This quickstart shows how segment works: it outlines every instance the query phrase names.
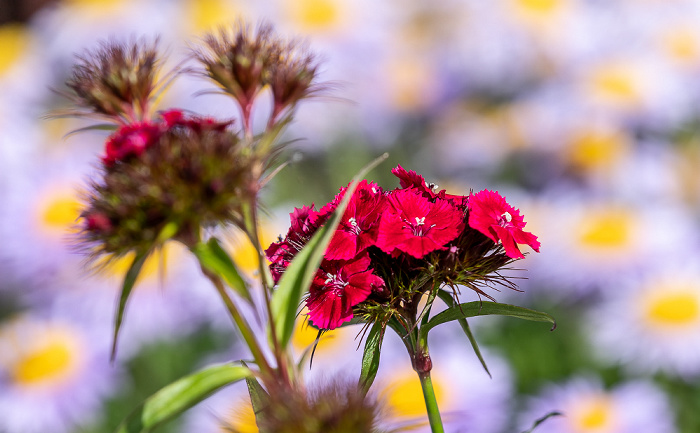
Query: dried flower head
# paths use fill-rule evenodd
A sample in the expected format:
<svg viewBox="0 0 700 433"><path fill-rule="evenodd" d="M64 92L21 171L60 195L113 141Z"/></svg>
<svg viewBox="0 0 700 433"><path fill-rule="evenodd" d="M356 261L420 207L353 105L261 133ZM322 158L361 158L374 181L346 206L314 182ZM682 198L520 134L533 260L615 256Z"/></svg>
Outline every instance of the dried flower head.
<svg viewBox="0 0 700 433"><path fill-rule="evenodd" d="M336 381L314 386L307 392L298 389L284 390L269 390L270 399L258 421L259 431L269 433L377 433L381 431L378 425L382 411L380 406L372 398L367 396L357 388L356 384L342 381Z"/></svg>
<svg viewBox="0 0 700 433"><path fill-rule="evenodd" d="M325 88L315 82L318 71L318 63L315 55L309 52L304 45L297 41L293 40L285 43L280 42L277 46L266 77L266 82L270 87L273 97L273 109L271 117L274 121L289 107L293 106L300 100L315 95Z"/></svg>
<svg viewBox="0 0 700 433"><path fill-rule="evenodd" d="M158 86L157 78L160 67L156 46L157 42L149 43L141 42L120 43L113 41L101 42L100 47L78 57L78 62L74 67L71 75L66 84L73 92L72 99L77 106L89 111L85 113L71 113L84 115L91 112L99 115L120 119L123 124L147 118L151 100Z"/></svg>
<svg viewBox="0 0 700 433"><path fill-rule="evenodd" d="M270 24L262 23L253 31L246 23L240 23L232 28L221 28L218 32L207 35L199 48L193 50L194 56L204 67L202 74L217 83L223 91L233 96L240 106L243 114L244 126L250 124L250 114L255 97L263 87L269 85L273 96L273 107L269 122L273 125L279 118L281 113L293 106L300 100L315 94L322 88L315 83L318 70L318 63L315 56L307 50L303 44L296 40L287 41L275 34Z"/></svg>
<svg viewBox="0 0 700 433"><path fill-rule="evenodd" d="M227 93L233 96L244 110L251 107L255 97L262 88L271 63L278 54L277 41L270 24L261 24L253 31L247 23L240 23L234 28L220 28L218 32L206 35L201 46L193 51L194 57L205 67L204 75L214 81Z"/></svg>
<svg viewBox="0 0 700 433"><path fill-rule="evenodd" d="M241 203L257 193L258 184L249 170L257 165L253 156L244 151L238 136L225 127L228 123L184 115L178 111L165 112L159 121L147 124L124 126L110 137L101 178L92 182L86 198L87 204L83 213L82 240L93 255L108 254L119 256L133 250L142 251L151 247L167 224L172 223L178 228L172 237L185 236L189 231L214 224L240 221ZM114 145L115 152L110 154L110 144L117 142L123 146Z"/></svg>

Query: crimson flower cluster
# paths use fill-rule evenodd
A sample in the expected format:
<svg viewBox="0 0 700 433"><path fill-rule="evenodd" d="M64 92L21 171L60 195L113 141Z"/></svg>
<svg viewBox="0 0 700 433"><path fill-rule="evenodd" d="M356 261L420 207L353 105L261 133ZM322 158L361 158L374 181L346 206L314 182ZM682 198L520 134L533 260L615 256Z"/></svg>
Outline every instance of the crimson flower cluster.
<svg viewBox="0 0 700 433"><path fill-rule="evenodd" d="M180 109L172 109L161 113L161 118L153 121L144 121L121 125L107 140L105 146L105 152L101 159L105 167L112 167L116 162L125 160L132 156L139 157L163 136L175 128L184 128L199 134L206 130L213 130L221 132L233 122L229 121L221 121L211 118L191 115L187 116Z"/></svg>
<svg viewBox="0 0 700 433"><path fill-rule="evenodd" d="M518 210L511 206L496 192L486 190L466 196L448 194L416 173L398 166L391 172L398 177L401 187L387 192L376 184L365 180L359 183L329 244L306 299L309 320L320 329L334 329L359 314L369 319L376 319L414 308L422 295L443 285L465 285L484 295L479 286L496 280L492 274L514 260L524 257L517 244L528 245L537 252L540 246L536 236L523 230L525 223ZM314 206L298 208L290 214L291 226L286 236L266 249L273 278L277 281L296 255L328 219L345 195L346 186L331 202L316 210Z"/></svg>

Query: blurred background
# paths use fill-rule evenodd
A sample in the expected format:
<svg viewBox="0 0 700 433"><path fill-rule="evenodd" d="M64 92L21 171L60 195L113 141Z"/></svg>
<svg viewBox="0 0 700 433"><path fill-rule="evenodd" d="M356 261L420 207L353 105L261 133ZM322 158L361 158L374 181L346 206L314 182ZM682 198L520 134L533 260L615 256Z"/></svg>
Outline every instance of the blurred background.
<svg viewBox="0 0 700 433"><path fill-rule="evenodd" d="M186 60L190 49L205 32L239 19L268 20L283 34L302 36L323 61L322 81L332 82L332 91L303 105L289 130L291 163L265 190L267 243L286 232L292 207L326 203L364 164L385 151L391 158L369 176L389 190L399 185L389 170L397 164L415 170L453 195L497 188L522 214L543 245L509 270L522 292L491 292L497 300L549 312L558 320L558 328L506 318L476 318L471 321L492 376L484 372L459 326L444 326L433 333L434 379L447 431L483 433L523 432L551 410L566 414L546 421L535 430L542 433L700 432L700 2L693 0L383 0L129 0L1 1L0 11L0 433L92 433L111 431L144 398L171 381L209 363L247 357L222 308L187 253L173 244L148 264L131 301L116 363L108 362L115 301L127 264L118 263L101 274L89 273L68 238L79 211L79 191L96 171L106 132L67 134L88 124L74 119L43 120L45 114L68 104L51 89L62 90L76 56L106 40L158 40L166 70ZM392 426L423 419L425 412L419 386L399 340L387 337L376 388ZM159 430L163 432L256 432L244 387L231 386ZM330 334L319 346L308 380L326 380L338 374L355 381L360 368L359 328L347 327ZM224 118L237 117L234 103L224 96L195 96L212 85L192 76L181 76L160 104L160 108L179 107ZM228 245L238 264L254 278L254 256L242 237L232 233ZM315 339L315 332L300 328L293 344L301 352ZM464 290L462 302L478 299Z"/></svg>

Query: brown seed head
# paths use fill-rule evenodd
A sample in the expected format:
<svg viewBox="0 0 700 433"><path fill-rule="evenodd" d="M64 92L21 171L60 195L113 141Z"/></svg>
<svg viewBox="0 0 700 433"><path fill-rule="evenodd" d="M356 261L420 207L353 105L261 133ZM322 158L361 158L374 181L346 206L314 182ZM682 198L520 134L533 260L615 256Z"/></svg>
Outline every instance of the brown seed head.
<svg viewBox="0 0 700 433"><path fill-rule="evenodd" d="M148 109L150 100L156 86L156 77L159 67L156 49L157 42L150 44L141 42L121 43L110 41L102 42L99 48L88 52L78 57L79 61L74 67L71 75L66 84L74 93L74 103L97 114L113 117L121 117L128 121L141 120Z"/></svg>

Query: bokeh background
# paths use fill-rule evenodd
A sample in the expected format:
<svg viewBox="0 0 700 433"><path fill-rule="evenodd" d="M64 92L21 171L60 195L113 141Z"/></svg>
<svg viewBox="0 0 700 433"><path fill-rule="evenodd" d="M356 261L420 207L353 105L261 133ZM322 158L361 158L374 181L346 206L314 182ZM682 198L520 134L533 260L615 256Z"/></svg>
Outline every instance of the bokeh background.
<svg viewBox="0 0 700 433"><path fill-rule="evenodd" d="M105 40L159 39L166 69L187 60L189 48L207 31L240 18L271 21L282 34L303 36L324 61L321 80L333 83L331 92L302 106L289 132L291 164L269 185L264 198L268 210L264 230L268 241L285 232L292 207L326 202L366 163L386 150L391 159L369 176L389 190L398 184L388 170L397 164L415 170L454 194L497 188L522 214L542 243L541 254L531 252L509 272L523 292L491 292L497 300L547 311L558 319L558 328L506 318L471 319L492 377L485 373L458 326L443 325L432 336L437 394L449 432L520 433L550 411L564 412L536 428L541 433L698 433L700 424L700 2L693 0L134 0L1 1L0 8L0 433L93 433L110 431L143 399L168 382L209 363L247 357L222 308L186 252L173 245L149 263L131 301L116 363L108 358L114 304L126 265L118 263L100 275L88 272L67 239L79 212L79 190L96 170L106 133L96 131L65 135L88 124L72 119L43 120L43 116L67 103L51 89L62 90L75 56ZM419 386L400 341L391 335L386 341L376 388L392 426L420 420L425 414ZM163 432L256 432L244 387L231 386L159 430ZM337 374L355 380L360 364L358 329L350 327L334 332L319 345L308 380L332 380ZM222 96L195 96L212 84L183 75L161 101L161 108L178 107L226 118L237 116L233 102ZM231 232L228 245L238 264L254 278L254 257L242 238ZM316 335L301 328L293 344L301 352ZM478 299L465 291L462 301Z"/></svg>

